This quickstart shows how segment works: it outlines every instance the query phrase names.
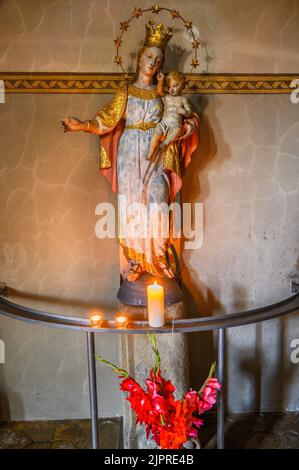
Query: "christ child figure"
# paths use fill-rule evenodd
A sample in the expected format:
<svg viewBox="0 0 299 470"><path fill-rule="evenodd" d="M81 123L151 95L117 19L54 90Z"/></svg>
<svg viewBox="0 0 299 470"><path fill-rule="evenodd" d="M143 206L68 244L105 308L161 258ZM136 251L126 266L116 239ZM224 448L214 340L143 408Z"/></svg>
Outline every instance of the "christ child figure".
<svg viewBox="0 0 299 470"><path fill-rule="evenodd" d="M163 148L179 138L182 132L183 118L189 118L193 115L192 110L187 98L181 95L183 89L185 84L185 78L183 74L177 71L173 70L166 76L166 82L168 90L168 94L164 94L164 75L161 71L157 76L158 83L157 86L157 92L162 98L164 106L164 110L162 120L157 125L154 130L150 145L150 149L147 157L148 161L153 159L159 147Z"/></svg>

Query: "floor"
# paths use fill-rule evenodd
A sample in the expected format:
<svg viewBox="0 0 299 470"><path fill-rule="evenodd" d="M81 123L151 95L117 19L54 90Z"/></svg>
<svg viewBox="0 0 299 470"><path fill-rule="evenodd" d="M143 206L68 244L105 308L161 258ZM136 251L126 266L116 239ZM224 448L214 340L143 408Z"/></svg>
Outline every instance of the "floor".
<svg viewBox="0 0 299 470"><path fill-rule="evenodd" d="M226 417L225 424L225 448L238 449L299 449L299 413L248 413L236 414ZM202 436L202 442L206 448L216 448L216 440L212 433L216 433L216 416L211 416L206 420L206 435Z"/></svg>
<svg viewBox="0 0 299 470"><path fill-rule="evenodd" d="M263 414L251 413L249 414L236 414L228 416L225 421L225 444L226 448L252 449L256 448L277 449L299 448L299 413L269 413ZM90 420L73 420L71 421L47 421L0 423L0 448L55 449L76 449L91 448L90 429ZM101 448L110 449L118 448L120 420L116 418L101 419L99 423L100 442ZM200 433L200 439L202 447L215 448L215 440L213 436L216 430L216 415L205 416L205 424Z"/></svg>
<svg viewBox="0 0 299 470"><path fill-rule="evenodd" d="M8 448L13 449L21 448L30 449L86 449L91 448L91 433L90 420L79 420L39 421L0 423L0 449ZM109 419L99 419L99 431L101 448L110 449L114 449L118 448L120 419L114 418Z"/></svg>

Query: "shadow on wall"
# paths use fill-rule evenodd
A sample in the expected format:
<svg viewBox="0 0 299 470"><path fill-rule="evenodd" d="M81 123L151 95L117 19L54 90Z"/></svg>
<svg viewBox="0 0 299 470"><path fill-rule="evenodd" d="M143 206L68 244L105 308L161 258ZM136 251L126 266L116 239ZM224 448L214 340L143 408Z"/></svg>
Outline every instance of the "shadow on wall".
<svg viewBox="0 0 299 470"><path fill-rule="evenodd" d="M285 342L288 336L287 327L288 317L282 317L274 320L258 323L254 325L254 334L252 342L252 347L247 350L247 358L242 357L243 351L234 351L234 361L236 368L240 375L250 381L251 387L251 391L249 399L246 404L246 411L254 412L267 411L272 412L284 410L288 401L289 392L294 386L297 375L296 369L291 362L289 356L289 344ZM242 311L246 310L249 302L245 288L235 284L234 293L234 300L233 311ZM232 405L227 399L227 407L232 409ZM271 358L274 354L273 364L271 364ZM237 357L241 358L239 362L235 362ZM274 336L273 332L274 324L276 333ZM227 357L229 362L229 350L228 348Z"/></svg>
<svg viewBox="0 0 299 470"><path fill-rule="evenodd" d="M274 411L284 409L294 380L295 369L288 360L286 353L289 347L285 343L287 336L286 326L287 319L276 320L277 324L276 333L274 337L269 323L251 325L251 335L245 349L238 345L238 341L230 341L231 345L234 349L230 352L227 340L227 363L230 364L230 356L234 358L232 362L235 370L227 371L226 375L230 380L237 375L246 382L246 386L239 382L237 386L245 394L237 399L242 408L233 411ZM213 102L209 108L209 114L212 127L204 111L214 97L190 97L194 108L201 118L201 143L188 168L184 180L182 195L182 201L187 202L200 201L205 202L212 190L209 183L209 172L210 164L214 159L213 170L218 168L231 157L230 147L221 133L221 127L213 108ZM209 316L224 313L226 309L217 295L215 288L211 289L208 281L201 279L200 266L196 272L192 266L192 257L196 257L196 253L186 249L183 254L186 267L183 271L183 289L190 317ZM212 361L217 358L213 332L188 334L189 342L190 375L192 387L198 387L206 376ZM235 283L233 288L230 313L247 310L249 303L247 288ZM217 142L216 142L213 129L217 129ZM204 234L207 227L204 219ZM230 404L227 396L227 410ZM205 247L201 248L203 255ZM269 348L273 349L269 355ZM235 350L240 347L240 351Z"/></svg>
<svg viewBox="0 0 299 470"><path fill-rule="evenodd" d="M205 110L215 98L207 95L189 95L188 98L194 110L198 115L200 120L200 142L197 151L192 157L190 164L183 178L182 196L183 202L205 201L210 193L209 176L209 171L207 168L216 157L218 169L223 164L225 160L231 158L230 146L225 141L225 137L222 133L221 125L214 108L210 105L209 118ZM205 183L204 192L200 185L200 177L204 173ZM217 128L217 141L213 131ZM212 119L212 125L210 125L209 119ZM217 142L222 142L219 148ZM216 168L214 163L214 170Z"/></svg>
<svg viewBox="0 0 299 470"><path fill-rule="evenodd" d="M251 401L248 405L248 411L258 411L262 410L269 411L280 411L285 409L289 394L288 390L293 388L297 375L297 370L286 355L289 354L289 344L286 344L287 332L287 324L288 318L282 318L275 320L277 324L276 330L278 333L270 345L270 349L275 348L276 358L274 366L269 365L268 358L270 354L269 347L269 343L266 339L266 332L267 322L261 323L255 325L255 330L254 361L251 354L249 359L244 359L239 362L238 367L242 375L247 377L251 381L252 387Z"/></svg>
<svg viewBox="0 0 299 470"><path fill-rule="evenodd" d="M245 396L248 395L248 386L242 388L242 377L250 382L250 393L247 400L245 412L251 413L251 415L246 417L246 427L250 432L256 432L260 442L267 436L273 434L275 429L280 441L285 438L288 442L288 427L283 428L280 415L270 413L285 410L288 402L290 390L294 387L297 375L296 367L289 360L287 366L286 364L288 359L285 355L289 353L289 346L286 342L287 334L287 326L288 318L280 318L273 321L277 322L277 335L275 335L274 341L270 341L270 347L275 349L277 357L273 366L270 365L268 359L270 355L269 346L269 341L266 341L266 330L268 322L261 323L254 325L254 332L255 334L253 348L247 352L248 358L242 359L236 364L235 369L240 373L240 379L238 382L239 392ZM240 422L232 420L230 420L229 431L229 436L238 433L238 448L243 448L248 440L245 429L240 434ZM244 351L234 351L235 358L242 355ZM267 414L261 417L260 412L266 412ZM229 402L228 404L228 410L230 409ZM232 411L238 411L233 408Z"/></svg>
<svg viewBox="0 0 299 470"><path fill-rule="evenodd" d="M210 191L210 187L208 183L208 171L206 173L205 192L201 191L200 180L200 175L215 157L219 157L217 143L214 135L213 128L210 124L207 115L203 113L209 103L209 99L206 95L198 96L191 95L189 98L193 108L200 118L200 145L192 159L184 177L182 193L182 198L183 202L199 202L206 199ZM207 316L211 316L224 310L223 306L212 289L201 281L199 285L200 273L197 273L197 281L192 274L192 270L188 270L188 254L185 249L182 254L187 261L182 274L183 280L183 290L187 305L188 311L188 316L192 317ZM212 331L188 334L189 342L189 357L191 386L198 388L207 375L211 364L216 358L216 351L214 345L214 334ZM230 155L227 144L223 144L220 157L226 157ZM218 120L214 114L214 127ZM203 222L203 231L205 231L205 219ZM224 143L224 137L220 139Z"/></svg>
<svg viewBox="0 0 299 470"><path fill-rule="evenodd" d="M190 373L190 386L197 389L200 387L207 376L212 362L217 359L217 351L214 342L214 335L218 335L212 331L206 331L202 332L189 334L188 338ZM210 289L202 283L200 287L193 280L189 272L185 272L183 288L184 296L186 300L188 308L188 316L193 317L213 316L221 310L222 305Z"/></svg>

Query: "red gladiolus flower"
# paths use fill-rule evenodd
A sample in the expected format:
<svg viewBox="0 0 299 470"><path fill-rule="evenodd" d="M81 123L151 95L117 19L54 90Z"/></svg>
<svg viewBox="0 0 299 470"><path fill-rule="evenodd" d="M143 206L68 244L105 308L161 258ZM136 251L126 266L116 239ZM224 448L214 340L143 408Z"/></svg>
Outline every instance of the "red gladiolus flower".
<svg viewBox="0 0 299 470"><path fill-rule="evenodd" d="M120 374L121 381L120 386L121 390L128 393L127 399L136 415L136 424L145 424L147 439L150 435L157 445L163 449L181 449L189 437L197 438L199 428L203 425L203 421L197 417L212 408L216 401L217 391L221 389L220 383L212 376L215 369L215 364L213 364L209 376L200 392L190 389L184 396L182 400L176 400L174 396L175 388L170 380L166 380L162 377L160 368L160 359L154 370L150 369L150 376L146 380L146 391L132 378L128 376L127 372L122 369L118 369L115 365L102 360ZM155 353L158 354L155 343L152 344L155 346Z"/></svg>
<svg viewBox="0 0 299 470"><path fill-rule="evenodd" d="M128 378L123 379L120 385L120 389L123 391L126 391L130 393L138 393L138 391L142 390L141 386L134 380L130 377Z"/></svg>
<svg viewBox="0 0 299 470"><path fill-rule="evenodd" d="M147 392L134 380L130 377L123 379L120 385L121 390L130 393L127 398L136 414L136 423L145 424L147 438L151 433L153 439L159 447L166 449L180 449L189 437L197 437L199 428L203 425L203 421L195 416L196 413L201 414L210 409L216 401L216 393L221 387L219 383L216 379L212 378L207 381L200 395L194 389L186 393L182 401L175 400L174 396L175 388L169 379L167 382L162 376L160 369L155 374L152 369L150 372L150 378L146 379Z"/></svg>

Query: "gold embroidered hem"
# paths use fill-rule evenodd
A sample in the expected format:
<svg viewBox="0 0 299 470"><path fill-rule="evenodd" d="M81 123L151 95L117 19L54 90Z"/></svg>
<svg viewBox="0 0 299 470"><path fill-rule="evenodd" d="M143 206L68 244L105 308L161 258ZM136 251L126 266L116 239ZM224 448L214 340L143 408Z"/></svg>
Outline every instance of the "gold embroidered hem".
<svg viewBox="0 0 299 470"><path fill-rule="evenodd" d="M97 114L96 118L100 120L104 126L111 129L115 128L118 123L122 117L124 113L126 105L128 92L126 86L122 86L116 91L112 101L108 102Z"/></svg>
<svg viewBox="0 0 299 470"><path fill-rule="evenodd" d="M179 147L178 142L174 142L170 144L169 144L165 150L163 154L163 168L168 170L173 171L179 176L181 176L180 160L179 153Z"/></svg>
<svg viewBox="0 0 299 470"><path fill-rule="evenodd" d="M124 129L124 130L128 130L131 129L136 130L134 129L145 131L149 129L154 128L156 127L157 123L151 122L141 122L131 125L127 125Z"/></svg>
<svg viewBox="0 0 299 470"><path fill-rule="evenodd" d="M101 125L108 129L113 130L121 120L125 111L127 100L127 85L121 87L116 91L112 101L106 104L96 115L95 120L101 128ZM107 168L111 168L112 164L109 156L103 147L100 141L100 168L103 169Z"/></svg>
<svg viewBox="0 0 299 470"><path fill-rule="evenodd" d="M131 84L131 85L128 86L128 95L147 100L149 100L157 98L159 96L156 88L150 89L142 89L135 86Z"/></svg>
<svg viewBox="0 0 299 470"><path fill-rule="evenodd" d="M105 150L101 144L100 147L100 168L102 169L106 168L110 168L112 166L109 158Z"/></svg>

